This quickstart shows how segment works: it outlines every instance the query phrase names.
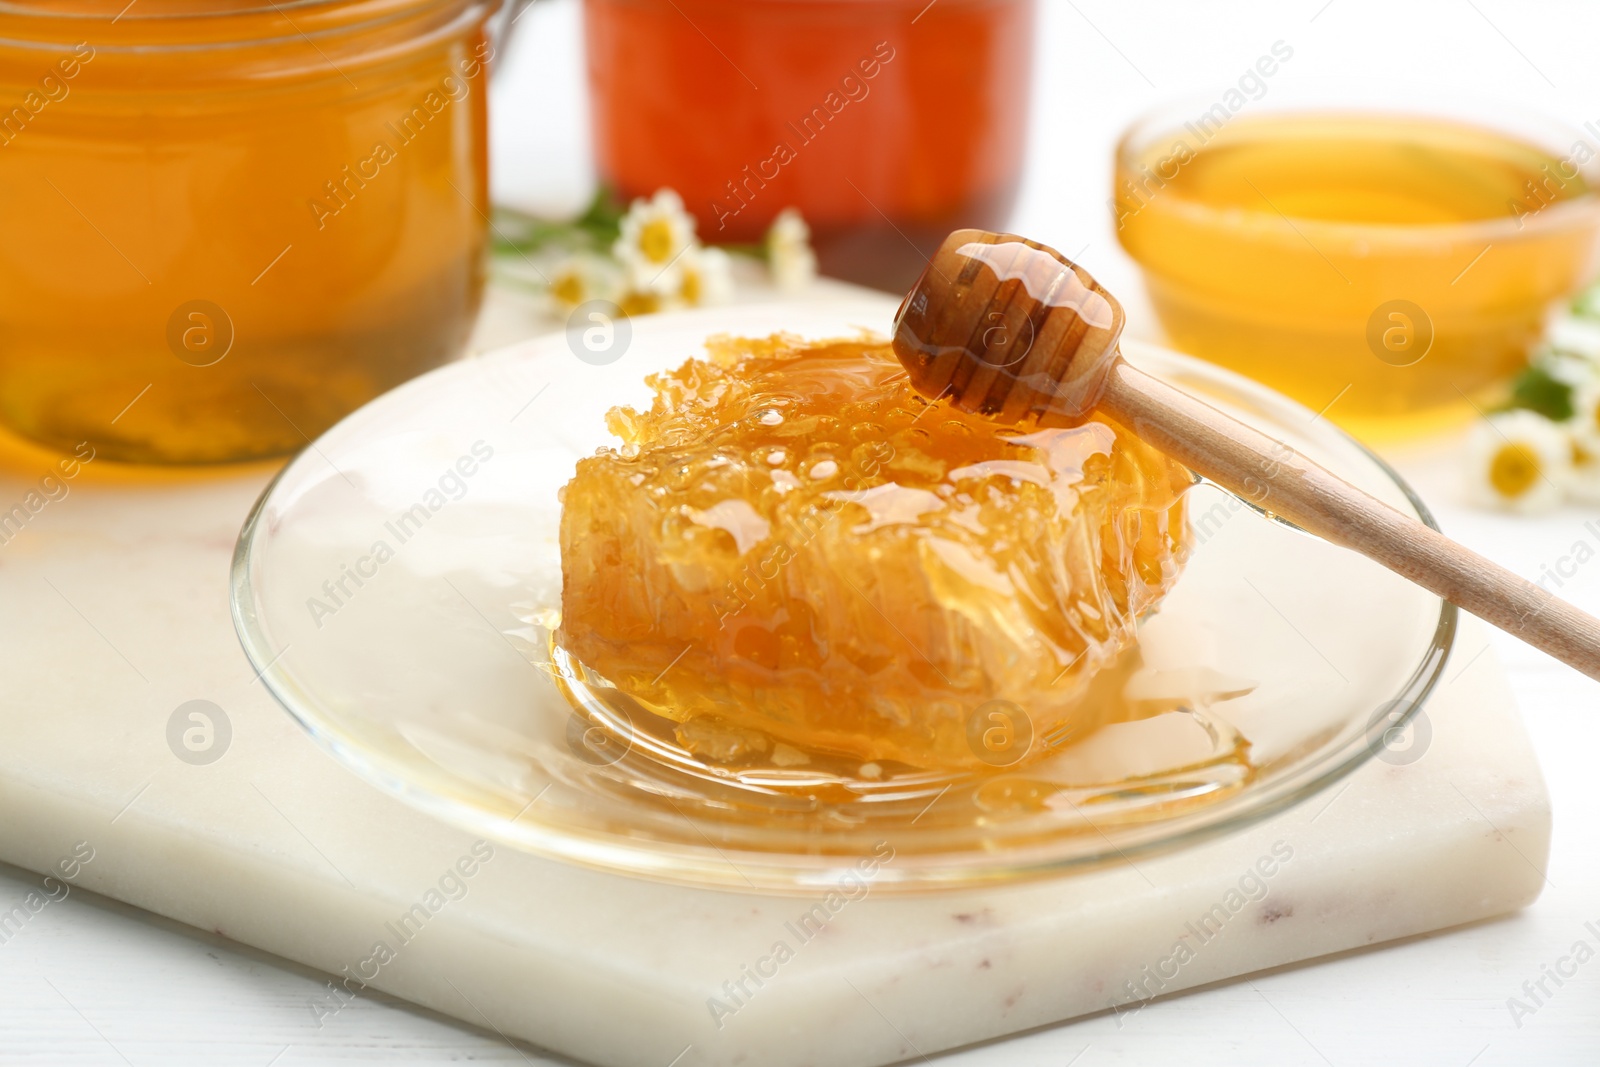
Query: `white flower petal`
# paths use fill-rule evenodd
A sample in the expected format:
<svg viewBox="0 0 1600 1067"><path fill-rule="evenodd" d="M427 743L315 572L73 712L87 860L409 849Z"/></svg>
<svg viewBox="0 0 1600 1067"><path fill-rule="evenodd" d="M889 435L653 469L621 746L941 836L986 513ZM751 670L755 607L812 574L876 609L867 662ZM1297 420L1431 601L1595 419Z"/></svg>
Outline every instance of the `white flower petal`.
<svg viewBox="0 0 1600 1067"><path fill-rule="evenodd" d="M1574 445L1593 459L1595 464L1600 464L1600 377L1592 376L1574 385L1572 393L1573 415L1563 426L1570 436Z"/></svg>
<svg viewBox="0 0 1600 1067"><path fill-rule="evenodd" d="M780 211L769 228L768 243L802 244L809 241L810 230L797 208L787 207Z"/></svg>
<svg viewBox="0 0 1600 1067"><path fill-rule="evenodd" d="M1535 363L1553 378L1570 386L1577 387L1597 377L1600 373L1600 366L1584 357L1568 351L1546 350L1535 356Z"/></svg>
<svg viewBox="0 0 1600 1067"><path fill-rule="evenodd" d="M731 259L725 251L716 248L696 247L684 255L682 297L690 306L714 306L728 303L733 298L733 283Z"/></svg>
<svg viewBox="0 0 1600 1067"><path fill-rule="evenodd" d="M1600 362L1600 320L1562 316L1550 323L1545 340L1547 346L1560 351L1573 353L1594 362Z"/></svg>
<svg viewBox="0 0 1600 1067"><path fill-rule="evenodd" d="M1572 475L1566 487L1567 496L1573 501L1588 504L1600 504L1600 460L1592 460L1574 467Z"/></svg>
<svg viewBox="0 0 1600 1067"><path fill-rule="evenodd" d="M810 229L797 209L790 207L782 210L775 219L766 236L768 263L774 284L779 290L791 292L803 289L815 278L817 271L816 257L809 243Z"/></svg>

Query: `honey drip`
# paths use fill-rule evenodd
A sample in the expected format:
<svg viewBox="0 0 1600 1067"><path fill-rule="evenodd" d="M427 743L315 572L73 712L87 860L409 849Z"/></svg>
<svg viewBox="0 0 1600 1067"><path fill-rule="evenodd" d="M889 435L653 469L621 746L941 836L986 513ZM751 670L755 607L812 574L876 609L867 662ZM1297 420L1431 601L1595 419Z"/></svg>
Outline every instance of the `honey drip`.
<svg viewBox="0 0 1600 1067"><path fill-rule="evenodd" d="M607 422L623 444L582 460L563 494L561 649L648 710L677 722L678 742L709 759L733 759L766 750L803 762L811 753L948 771L992 768L977 728L998 707L1036 739L1081 736L1122 713L1123 702L1091 697L1094 679L1124 671L1139 617L1155 608L1177 578L1190 543L1182 496L1189 473L1104 417L1067 429L1005 427L915 395L887 343L871 340L807 343L779 334L763 340L713 338L708 357L647 380L657 394L649 412L614 408ZM1036 741L1026 755L1036 759L1051 747Z"/></svg>

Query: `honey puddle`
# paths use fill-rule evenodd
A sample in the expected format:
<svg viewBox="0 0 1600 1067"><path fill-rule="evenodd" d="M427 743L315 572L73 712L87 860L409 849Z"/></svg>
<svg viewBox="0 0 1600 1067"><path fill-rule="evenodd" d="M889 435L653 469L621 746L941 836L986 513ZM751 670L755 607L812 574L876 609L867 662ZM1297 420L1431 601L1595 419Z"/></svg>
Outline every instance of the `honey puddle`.
<svg viewBox="0 0 1600 1067"><path fill-rule="evenodd" d="M831 820L921 819L933 799L957 789L989 815L1107 805L1157 794L1181 802L1236 789L1251 777L1247 743L1209 710L1254 688L1204 669L1147 668L1136 633L1180 576L1191 542L1184 504L1191 474L1103 417L1072 428L1004 427L915 395L887 344L869 339L808 344L779 334L763 340L713 338L709 357L647 380L657 393L650 411L615 409L607 420L623 444L582 460L562 495L563 606L537 620L549 633L551 668L579 716L569 748L613 785L726 811L824 811Z"/></svg>
<svg viewBox="0 0 1600 1067"><path fill-rule="evenodd" d="M1248 740L1213 711L1221 704L1254 691L1254 681L1227 678L1208 668L1116 671L1117 686L1106 685L1092 697L1105 724L1083 735L1034 740L1033 758L997 763L977 771L940 772L886 760L866 763L829 753L808 753L801 764L751 745L731 758L717 759L684 745L677 721L655 713L587 669L559 646L553 627L548 631L549 669L576 713L565 740L577 760L570 769L587 783L745 819L819 812L841 828L870 822L891 825L915 822L928 828L969 823L975 807L982 817L1005 818L1044 813L1088 818L1088 808L1111 819L1121 807L1135 809L1140 820L1170 815L1174 806L1214 801L1247 785L1256 775ZM1136 663L1141 655L1135 645L1125 656Z"/></svg>

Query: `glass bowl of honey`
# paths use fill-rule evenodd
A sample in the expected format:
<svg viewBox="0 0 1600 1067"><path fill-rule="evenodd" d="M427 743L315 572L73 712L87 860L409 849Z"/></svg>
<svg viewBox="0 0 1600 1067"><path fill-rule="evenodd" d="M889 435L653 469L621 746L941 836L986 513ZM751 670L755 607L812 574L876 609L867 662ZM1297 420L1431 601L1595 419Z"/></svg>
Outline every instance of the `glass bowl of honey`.
<svg viewBox="0 0 1600 1067"><path fill-rule="evenodd" d="M879 892L974 884L1079 870L1186 845L1272 814L1330 785L1382 750L1433 690L1454 639L1457 610L1375 564L1273 521L1211 485L1184 478L1176 513L1160 465L1139 456L1140 470L1093 470L1121 448L1104 428L1019 442L1037 461L978 440L980 428L921 400L917 425L900 426L897 400L869 427L848 406L897 386L874 369L897 302L862 298L828 303L712 309L636 319L628 346L605 364L560 334L438 369L377 399L326 433L268 487L241 532L232 574L235 628L267 687L324 748L365 779L440 817L529 852L649 879L743 890L797 891L829 884L873 856ZM1429 522L1426 509L1378 459L1310 411L1214 365L1132 341L1129 359L1274 434L1386 502ZM1069 574L1061 588L1102 593L1073 602L998 603L982 564L1014 552L962 532L975 521L1003 534L1049 534L1029 526L1042 494L1094 493L1093 478L1037 483L1038 451L1056 449L1057 471L1118 480L1108 519L1125 527L1108 558L1080 523L1043 556ZM693 461L628 472L636 414L654 408L649 376L669 392L700 378L713 401L757 404L718 433L670 432ZM799 394L778 421L737 382L716 382L696 359L759 360L781 348L805 371L850 384L837 422ZM1081 663L1043 676L1027 669L1041 640L1078 659L1062 619L1084 628L1133 604L1132 641L1106 654L1084 686ZM820 678L796 621L840 650L833 675L882 680L835 692L837 707L803 706L807 680ZM908 536L898 549L886 526L926 533L934 496L953 482L985 487L986 503L945 513L938 537ZM774 486L785 502L844 494L845 504L781 531L770 520ZM1170 543L1140 545L1131 512L1149 504L1186 524ZM632 661L575 633L609 615L637 631ZM885 433L896 449L866 487L846 488L853 449L880 456ZM997 696L948 721L980 667L998 681ZM905 594L929 575L939 580L942 622ZM1083 711L1066 731L1043 712L1054 687ZM682 714L704 701L745 703L740 721ZM653 567L617 536L630 534L672 567ZM1126 584L1137 571L1153 599L1136 604ZM935 648L940 632L966 637L961 649ZM936 447L916 438L937 419ZM704 603L669 604L700 589ZM826 366L849 355L857 370Z"/></svg>
<svg viewBox="0 0 1600 1067"><path fill-rule="evenodd" d="M1451 425L1495 403L1541 333L1547 311L1593 277L1600 226L1600 163L1586 133L1497 103L1435 100L1411 91L1364 92L1345 86L1275 87L1256 77L1248 94L1236 88L1162 109L1132 125L1116 147L1113 207L1119 241L1142 269L1150 298L1172 345L1262 381L1365 437L1405 436Z"/></svg>
<svg viewBox="0 0 1600 1067"><path fill-rule="evenodd" d="M86 440L101 456L135 463L208 463L292 452L371 397L460 353L480 300L487 220L486 111L490 0L139 0L54 0L0 4L0 228L8 236L0 263L0 424L23 436L67 451Z"/></svg>

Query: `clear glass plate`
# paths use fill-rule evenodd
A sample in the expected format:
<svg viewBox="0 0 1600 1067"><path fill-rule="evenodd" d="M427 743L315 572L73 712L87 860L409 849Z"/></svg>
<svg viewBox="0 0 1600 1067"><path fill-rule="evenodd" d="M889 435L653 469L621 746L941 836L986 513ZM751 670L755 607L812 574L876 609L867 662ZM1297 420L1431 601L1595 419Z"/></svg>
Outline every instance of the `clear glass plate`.
<svg viewBox="0 0 1600 1067"><path fill-rule="evenodd" d="M579 359L563 333L433 371L373 401L328 432L282 470L246 520L234 558L232 608L244 648L272 692L321 745L359 775L430 813L529 852L636 876L739 889L780 890L834 884L863 857L893 855L874 874L879 890L972 884L1113 862L1192 843L1267 816L1329 786L1382 749L1431 691L1453 642L1456 609L1366 560L1278 523L1204 482L1190 490L1196 550L1173 594L1141 625L1140 659L1124 691L1142 715L1081 738L1030 740L1058 750L1025 768L951 779L903 768L705 763L677 745L671 728L551 649L561 590L558 493L579 458L611 440L602 419L612 405L648 403L643 377L697 355L710 332L838 337L890 326L894 300L716 309L635 319L626 352L605 366ZM1145 345L1125 344L1129 359L1276 435L1383 500L1430 523L1426 509L1384 463L1310 411L1217 367Z"/></svg>

